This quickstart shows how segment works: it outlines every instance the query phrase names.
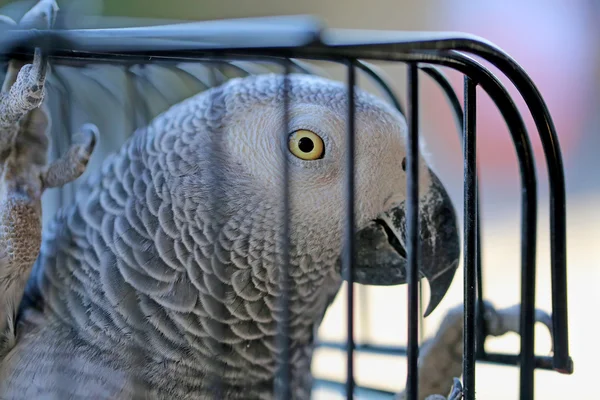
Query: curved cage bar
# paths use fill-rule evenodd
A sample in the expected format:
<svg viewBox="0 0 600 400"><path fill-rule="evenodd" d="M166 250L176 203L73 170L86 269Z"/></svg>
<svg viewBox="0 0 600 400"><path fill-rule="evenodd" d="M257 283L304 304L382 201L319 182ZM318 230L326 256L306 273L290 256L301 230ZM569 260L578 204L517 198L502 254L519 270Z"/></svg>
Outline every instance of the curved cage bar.
<svg viewBox="0 0 600 400"><path fill-rule="evenodd" d="M268 68L244 64L248 61L258 61L282 67L284 76L296 71L311 74L321 73L306 61L323 60L345 65L348 102L347 138L348 148L346 186L347 203L342 273L347 283L347 342L317 342L318 346L346 351L346 383L315 378L315 387L339 388L350 400L353 394L370 398L393 395L385 391L356 385L354 379L354 352L365 352L408 357L407 400L418 399L419 304L418 203L419 99L418 90L421 71L440 86L450 104L463 148L464 172L464 223L463 227L464 295L464 340L463 363L464 399L475 399L475 361L508 365L520 368L520 399L534 399L534 369L549 369L568 374L574 372L568 346L567 301L565 181L560 149L552 119L541 95L526 72L502 50L481 38L457 33L387 32L325 29L318 21L308 17L281 17L180 24L143 28L47 31L6 30L0 38L2 59L31 57L36 46L46 51L53 63L112 63L135 64L185 62L227 63L242 74L269 72ZM407 177L408 343L406 347L384 346L355 342L353 310L355 301L353 288L354 242L354 141L355 119L354 95L359 71L374 82L396 108L406 116L408 126L406 170ZM484 301L481 256L481 231L476 158L476 86L481 87L492 99L506 122L514 144L521 175L521 351L517 354L488 353L483 349L487 333L483 315ZM537 199L537 186L533 151L522 117L505 87L485 66L471 58L469 54L479 56L495 66L512 81L525 101L534 120L542 143L550 180L550 203L553 357L543 357L534 355ZM276 379L277 398L291 398L291 379L289 325L289 305L290 223L286 217L282 222L285 235L280 273L282 321L277 328L278 346L282 351ZM404 62L408 68L408 100L405 108L385 78L366 60ZM464 101L462 105L448 80L437 66L454 69L464 75ZM288 180L289 166L284 161L284 216L290 213L290 200ZM283 130L286 139L289 122L289 102L285 96ZM214 82L222 82L227 78L212 69Z"/></svg>

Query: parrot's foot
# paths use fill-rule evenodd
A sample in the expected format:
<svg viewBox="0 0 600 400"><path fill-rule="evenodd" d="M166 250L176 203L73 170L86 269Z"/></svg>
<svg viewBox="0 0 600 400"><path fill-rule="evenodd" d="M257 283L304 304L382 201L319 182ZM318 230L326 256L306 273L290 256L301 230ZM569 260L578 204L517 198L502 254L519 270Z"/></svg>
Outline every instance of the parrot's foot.
<svg viewBox="0 0 600 400"><path fill-rule="evenodd" d="M16 133L15 125L29 112L39 107L42 103L44 96L44 87L48 64L47 56L38 48L35 48L33 63L25 65L19 60L10 60L0 100L0 148L5 148L7 144L11 143ZM58 11L58 7L55 0L41 0L24 15L18 23L18 27L22 29L52 29ZM11 27L17 24L11 19L3 15L0 22Z"/></svg>
<svg viewBox="0 0 600 400"><path fill-rule="evenodd" d="M3 148L12 141L16 132L15 125L29 112L39 107L43 101L44 95L44 86L48 62L46 58L42 54L40 49L35 50L33 63L25 65L17 72L19 63L11 61L6 75L5 90L7 85L11 85L10 90L3 92L0 98L0 127L1 131L0 142L0 146ZM10 82L14 79L14 83Z"/></svg>
<svg viewBox="0 0 600 400"><path fill-rule="evenodd" d="M462 360L464 327L463 323L464 307L460 305L449 310L443 320L435 336L424 343L420 348L419 361L419 399L435 400L447 398L437 394L452 386L452 390L448 399L460 399L462 395L462 388L457 377L462 375ZM484 318L487 334L491 336L500 336L510 332L519 333L520 319L520 305L497 310L490 302L484 301ZM541 310L535 310L535 321L544 324L552 334L551 315ZM399 400L406 398L403 391L395 398Z"/></svg>
<svg viewBox="0 0 600 400"><path fill-rule="evenodd" d="M486 322L486 327L488 335L495 336L500 336L510 332L519 333L520 321L520 304L498 310L497 310L490 304L484 301L485 305L484 318ZM551 315L542 310L536 309L535 312L535 322L539 322L546 326L552 336L553 333L552 326L552 319Z"/></svg>
<svg viewBox="0 0 600 400"><path fill-rule="evenodd" d="M97 128L90 124L83 125L81 139L68 150L61 158L47 165L48 139L46 135L49 123L49 117L43 108L44 90L48 61L40 49L36 49L32 64L23 65L23 61L11 60L0 95L0 358L12 348L16 338L17 312L33 265L39 254L41 243L41 196L46 188L61 186L76 179L84 172L97 140ZM23 18L18 24L25 28L50 28L56 16L57 7L54 0L41 0Z"/></svg>
<svg viewBox="0 0 600 400"><path fill-rule="evenodd" d="M44 87L48 64L47 56L40 49L36 47L32 64L23 65L22 61L10 60L0 100L0 148L5 148L4 143L10 143L15 133L14 125L18 123L24 115L40 106L44 97ZM51 29L58 13L58 7L55 0L41 0L19 20L18 27L22 29ZM11 27L17 25L13 20L5 16L1 16L0 23Z"/></svg>
<svg viewBox="0 0 600 400"><path fill-rule="evenodd" d="M432 395L428 396L425 400L458 400L462 399L463 395L462 385L460 380L457 378L453 378L453 385L450 393L448 397L445 397L441 395L437 394Z"/></svg>

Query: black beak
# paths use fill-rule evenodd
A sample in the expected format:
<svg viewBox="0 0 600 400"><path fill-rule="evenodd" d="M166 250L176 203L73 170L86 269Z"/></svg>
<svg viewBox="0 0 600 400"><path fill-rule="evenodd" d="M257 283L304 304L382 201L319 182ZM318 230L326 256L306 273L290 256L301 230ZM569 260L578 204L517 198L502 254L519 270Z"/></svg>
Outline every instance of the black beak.
<svg viewBox="0 0 600 400"><path fill-rule="evenodd" d="M426 278L430 286L430 300L424 316L428 316L440 303L450 286L459 263L460 251L460 241L455 211L450 199L442 184L431 170L432 184L419 205L420 232L419 243L420 248L419 263L419 275ZM366 227L358 232L356 238L356 255L353 278L354 282L367 285L398 285L406 283L407 273L406 230L405 205L401 204L383 213Z"/></svg>

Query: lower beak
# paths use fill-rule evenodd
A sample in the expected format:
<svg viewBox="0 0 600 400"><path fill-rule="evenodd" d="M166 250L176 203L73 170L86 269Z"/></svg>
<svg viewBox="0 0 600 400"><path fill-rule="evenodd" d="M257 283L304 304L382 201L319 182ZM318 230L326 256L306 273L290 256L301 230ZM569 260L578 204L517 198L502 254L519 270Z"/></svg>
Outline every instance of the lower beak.
<svg viewBox="0 0 600 400"><path fill-rule="evenodd" d="M442 184L431 170L432 183L419 205L420 230L419 235L419 277L428 279L430 289L430 300L424 316L428 316L439 304L449 289L459 263L460 251L460 242L455 211L450 199ZM358 232L356 238L356 247L357 251L354 266L353 281L364 285L398 285L406 283L407 274L406 227L405 204L401 203L395 207L383 213L366 227Z"/></svg>

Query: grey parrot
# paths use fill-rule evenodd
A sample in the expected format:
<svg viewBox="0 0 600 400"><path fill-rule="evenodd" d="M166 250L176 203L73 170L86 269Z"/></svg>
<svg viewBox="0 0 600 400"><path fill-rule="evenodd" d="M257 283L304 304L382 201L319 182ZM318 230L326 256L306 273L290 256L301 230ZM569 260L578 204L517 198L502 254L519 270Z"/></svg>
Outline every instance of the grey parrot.
<svg viewBox="0 0 600 400"><path fill-rule="evenodd" d="M70 69L50 66L38 49L31 64L10 61L0 103L0 146L2 181L0 191L0 398L187 399L201 398L272 399L281 349L277 344L277 327L285 314L279 305L283 223L283 162L289 162L290 172L290 360L293 398L309 399L312 385L310 367L317 329L342 282L341 259L343 248L345 208L345 173L347 97L345 85L324 78L303 74L289 74L287 92L281 74L263 74L230 79L148 112L152 119L140 122L130 137L77 186L75 201L57 211L42 234L41 196L47 188L60 187L82 176L100 137L95 124L81 124L80 137L57 159L47 163L48 131L74 123L53 110L57 102L44 101L48 84ZM356 198L357 254L353 281L365 285L402 284L406 279L404 158L406 123L401 113L379 98L356 89ZM429 281L431 296L426 314L435 310L450 285L460 259L459 237L454 208L440 181L420 155L421 276ZM22 27L52 26L57 10L55 2L43 0L19 21ZM283 95L289 97L290 127L283 126ZM179 65L187 79L207 74L205 70L195 75ZM448 376L444 375L443 386L434 389L449 393ZM425 384L421 395L432 394Z"/></svg>

